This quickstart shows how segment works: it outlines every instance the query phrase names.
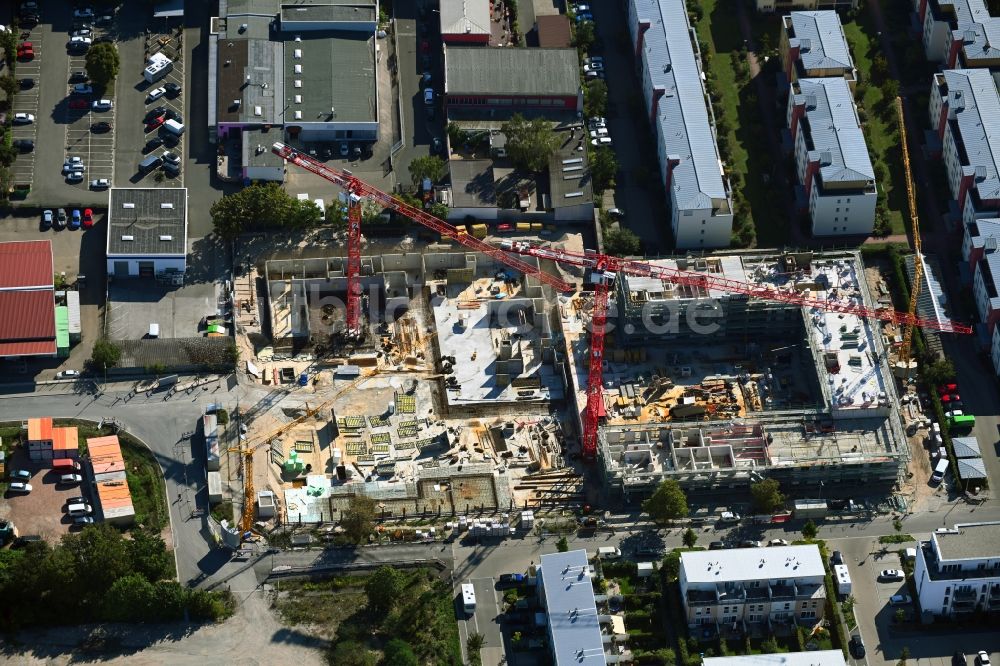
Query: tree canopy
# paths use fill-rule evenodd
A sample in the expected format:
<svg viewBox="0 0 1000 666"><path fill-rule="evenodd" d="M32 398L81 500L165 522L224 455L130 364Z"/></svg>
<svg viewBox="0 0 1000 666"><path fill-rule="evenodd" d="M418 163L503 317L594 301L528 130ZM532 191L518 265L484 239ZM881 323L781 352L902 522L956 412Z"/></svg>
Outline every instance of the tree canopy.
<svg viewBox="0 0 1000 666"><path fill-rule="evenodd" d="M399 598L403 588L403 581L398 572L390 566L382 566L369 576L365 585L365 591L368 598L368 604L371 611L377 615L384 615L390 611Z"/></svg>
<svg viewBox="0 0 1000 666"><path fill-rule="evenodd" d="M780 485L778 481L774 479L765 479L761 481L753 484L750 487L754 509L759 513L772 513L779 510L784 506L785 498L780 489Z"/></svg>
<svg viewBox="0 0 1000 666"><path fill-rule="evenodd" d="M593 188L596 194L602 194L605 190L614 186L614 179L617 173L619 166L614 152L610 148L603 147L591 152L590 171L593 182Z"/></svg>
<svg viewBox="0 0 1000 666"><path fill-rule="evenodd" d="M638 236L628 229L622 228L610 229L604 232L604 249L606 254L623 256L640 254L641 248L641 241Z"/></svg>
<svg viewBox="0 0 1000 666"><path fill-rule="evenodd" d="M313 202L299 200L291 196L276 183L252 185L228 196L224 196L213 204L210 211L216 233L226 240L234 238L244 231L267 228L281 227L288 228L304 228L319 224L321 217L321 212Z"/></svg>
<svg viewBox="0 0 1000 666"><path fill-rule="evenodd" d="M369 497L362 495L353 495L349 501L348 508L344 511L340 524L349 538L356 543L360 543L368 538L374 529L376 513L375 501Z"/></svg>
<svg viewBox="0 0 1000 666"><path fill-rule="evenodd" d="M100 42L91 46L86 55L85 66L88 76L98 88L105 88L117 77L120 67L120 57L116 45L111 42Z"/></svg>
<svg viewBox="0 0 1000 666"><path fill-rule="evenodd" d="M682 542L685 546L689 548L693 548L698 539L698 535L693 529L689 528L682 534Z"/></svg>
<svg viewBox="0 0 1000 666"><path fill-rule="evenodd" d="M90 360L90 363L95 370L105 370L117 365L121 356L121 349L112 342L103 337L95 342Z"/></svg>
<svg viewBox="0 0 1000 666"><path fill-rule="evenodd" d="M419 188L423 180L427 177L432 183L436 183L442 179L447 172L446 163L440 157L433 155L429 155L416 158L410 162L409 171L414 187Z"/></svg>
<svg viewBox="0 0 1000 666"><path fill-rule="evenodd" d="M608 94L606 82L600 79L596 79L588 81L584 88L584 113L589 117L604 116L607 108L607 98Z"/></svg>
<svg viewBox="0 0 1000 666"><path fill-rule="evenodd" d="M549 159L559 146L559 139L549 122L543 118L535 118L529 121L519 114L514 114L510 120L501 126L501 131L506 138L506 150L515 164L521 168L534 172L541 172L547 167Z"/></svg>
<svg viewBox="0 0 1000 666"><path fill-rule="evenodd" d="M405 641L395 638L387 643L384 649L384 660L385 664L395 666L419 666L419 661L411 646Z"/></svg>
<svg viewBox="0 0 1000 666"><path fill-rule="evenodd" d="M652 496L642 503L642 508L655 522L667 522L685 517L689 511L685 493L680 487L679 483L673 479L665 479L659 486Z"/></svg>

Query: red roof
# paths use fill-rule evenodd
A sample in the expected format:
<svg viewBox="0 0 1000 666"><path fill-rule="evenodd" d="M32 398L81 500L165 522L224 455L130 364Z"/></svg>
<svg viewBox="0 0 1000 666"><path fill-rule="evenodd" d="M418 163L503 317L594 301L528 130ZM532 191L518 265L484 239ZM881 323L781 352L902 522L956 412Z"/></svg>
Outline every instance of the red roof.
<svg viewBox="0 0 1000 666"><path fill-rule="evenodd" d="M54 284L53 260L50 240L39 240L35 241L17 241L0 243L0 289L35 287L45 287L52 288Z"/></svg>
<svg viewBox="0 0 1000 666"><path fill-rule="evenodd" d="M54 340L56 331L55 326L55 310L54 295L51 290L39 290L37 291L0 291L0 343Z"/></svg>
<svg viewBox="0 0 1000 666"><path fill-rule="evenodd" d="M27 342L14 342L12 343L0 342L0 357L51 355L56 354L57 350L55 339L49 341Z"/></svg>

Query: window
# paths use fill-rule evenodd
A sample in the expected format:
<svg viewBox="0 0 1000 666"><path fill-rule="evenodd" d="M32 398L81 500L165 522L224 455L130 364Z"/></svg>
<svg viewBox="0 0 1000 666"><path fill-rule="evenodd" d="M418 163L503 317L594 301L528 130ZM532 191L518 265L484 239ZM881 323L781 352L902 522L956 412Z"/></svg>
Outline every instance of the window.
<svg viewBox="0 0 1000 666"><path fill-rule="evenodd" d="M786 610L790 609L790 603L785 603L784 605L784 609Z"/></svg>
<svg viewBox="0 0 1000 666"><path fill-rule="evenodd" d="M815 618L816 614L815 611L803 611L800 615L802 619L810 619Z"/></svg>

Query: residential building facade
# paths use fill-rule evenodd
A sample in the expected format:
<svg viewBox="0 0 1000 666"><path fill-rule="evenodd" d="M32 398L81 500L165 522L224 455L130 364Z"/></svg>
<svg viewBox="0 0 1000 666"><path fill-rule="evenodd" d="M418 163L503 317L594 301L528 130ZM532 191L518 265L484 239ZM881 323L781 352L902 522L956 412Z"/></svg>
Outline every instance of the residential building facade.
<svg viewBox="0 0 1000 666"><path fill-rule="evenodd" d="M783 70L789 82L802 78L843 77L854 91L857 80L857 74L839 16L834 10L819 11L797 11L783 17L779 49L782 59Z"/></svg>
<svg viewBox="0 0 1000 666"><path fill-rule="evenodd" d="M877 191L874 172L849 85L843 77L831 78L801 79L793 83L787 106L787 121L792 140L797 177L803 189L802 204L807 207L812 223L812 234L818 236L870 234L874 225Z"/></svg>
<svg viewBox="0 0 1000 666"><path fill-rule="evenodd" d="M756 0L756 8L758 12L766 13L783 12L798 10L845 10L857 9L859 0Z"/></svg>
<svg viewBox="0 0 1000 666"><path fill-rule="evenodd" d="M628 24L654 137L661 174L667 194L673 235L677 249L705 249L727 247L731 241L733 218L732 196L718 149L714 120L702 77L700 57L689 21L684 0L628 0Z"/></svg>
<svg viewBox="0 0 1000 666"><path fill-rule="evenodd" d="M992 68L1000 66L1000 17L991 17L985 0L912 0L921 32L921 38L927 59L937 63L943 63L946 68Z"/></svg>
<svg viewBox="0 0 1000 666"><path fill-rule="evenodd" d="M818 547L811 545L685 552L681 556L679 580L686 620L689 627L733 625L758 625L768 627L775 624L801 624L813 625L824 617L826 597L824 565Z"/></svg>
<svg viewBox="0 0 1000 666"><path fill-rule="evenodd" d="M1000 253L994 252L989 252L979 259L975 266L973 274L973 295L980 321L984 323L987 331L991 336L997 322L1000 318L1000 278Z"/></svg>
<svg viewBox="0 0 1000 666"><path fill-rule="evenodd" d="M1000 612L1000 522L957 524L952 530L933 532L929 540L920 543L914 567L914 580L922 611L943 618L956 618L978 612Z"/></svg>

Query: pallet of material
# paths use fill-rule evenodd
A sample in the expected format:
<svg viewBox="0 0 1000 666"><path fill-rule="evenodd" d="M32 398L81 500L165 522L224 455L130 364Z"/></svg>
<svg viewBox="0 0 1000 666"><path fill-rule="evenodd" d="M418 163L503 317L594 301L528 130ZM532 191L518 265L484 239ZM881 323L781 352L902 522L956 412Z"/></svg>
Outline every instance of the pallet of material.
<svg viewBox="0 0 1000 666"><path fill-rule="evenodd" d="M386 432L381 432L377 433L371 433L371 441L373 445L386 445L391 444L391 437L390 433Z"/></svg>
<svg viewBox="0 0 1000 666"><path fill-rule="evenodd" d="M359 456L359 457L367 452L367 445L363 442L346 442L346 455Z"/></svg>
<svg viewBox="0 0 1000 666"><path fill-rule="evenodd" d="M387 427L391 425L390 420L384 416L378 415L380 416L368 416L368 421L371 428Z"/></svg>

